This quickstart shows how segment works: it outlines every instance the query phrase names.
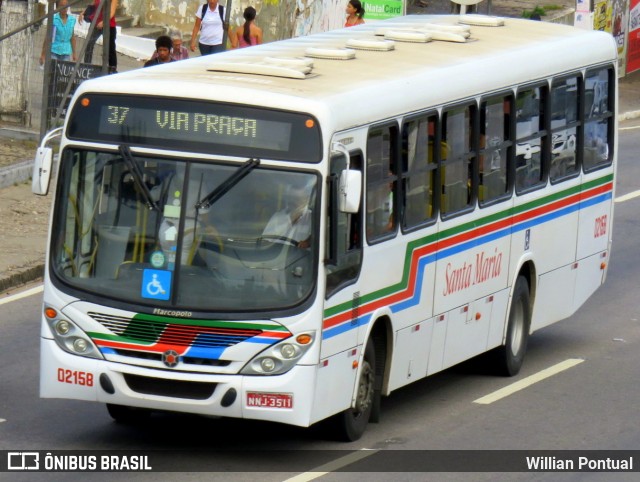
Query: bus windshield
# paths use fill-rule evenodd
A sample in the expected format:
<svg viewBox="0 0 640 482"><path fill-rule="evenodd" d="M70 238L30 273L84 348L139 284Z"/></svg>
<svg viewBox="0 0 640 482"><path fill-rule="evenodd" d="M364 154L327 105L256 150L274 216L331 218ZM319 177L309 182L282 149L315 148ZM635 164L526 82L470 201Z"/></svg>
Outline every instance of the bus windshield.
<svg viewBox="0 0 640 482"><path fill-rule="evenodd" d="M189 310L232 312L283 310L301 304L315 289L318 211L316 204L317 175L311 173L262 167L256 158L241 164L183 161L138 155L121 145L119 153L67 148L63 155L52 239L51 261L55 277L79 290L129 303Z"/></svg>

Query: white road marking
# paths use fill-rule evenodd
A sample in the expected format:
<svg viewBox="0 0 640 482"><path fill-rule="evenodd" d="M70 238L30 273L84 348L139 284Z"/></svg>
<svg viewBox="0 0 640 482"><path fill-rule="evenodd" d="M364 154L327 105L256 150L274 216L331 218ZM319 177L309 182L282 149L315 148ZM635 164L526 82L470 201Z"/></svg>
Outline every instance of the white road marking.
<svg viewBox="0 0 640 482"><path fill-rule="evenodd" d="M617 203L627 201L631 199L633 199L637 197L640 197L640 190L637 190L621 196L617 197L614 201Z"/></svg>
<svg viewBox="0 0 640 482"><path fill-rule="evenodd" d="M528 387L534 384L584 362L584 359L568 359L564 361L523 379L487 395L476 400L472 403L485 404L489 404L511 395L516 392Z"/></svg>
<svg viewBox="0 0 640 482"><path fill-rule="evenodd" d="M623 131L627 130L631 130L640 129L640 126L632 126L628 127L619 127L618 130Z"/></svg>
<svg viewBox="0 0 640 482"><path fill-rule="evenodd" d="M323 465L315 468L308 472L302 473L286 480L283 482L307 482L323 476L365 458L378 452L378 450L372 449L364 449L354 452Z"/></svg>
<svg viewBox="0 0 640 482"><path fill-rule="evenodd" d="M0 423L6 422L6 419L4 419L0 418Z"/></svg>
<svg viewBox="0 0 640 482"><path fill-rule="evenodd" d="M40 285L20 293L5 297L0 299L0 305L6 304L24 298L43 292L43 285Z"/></svg>

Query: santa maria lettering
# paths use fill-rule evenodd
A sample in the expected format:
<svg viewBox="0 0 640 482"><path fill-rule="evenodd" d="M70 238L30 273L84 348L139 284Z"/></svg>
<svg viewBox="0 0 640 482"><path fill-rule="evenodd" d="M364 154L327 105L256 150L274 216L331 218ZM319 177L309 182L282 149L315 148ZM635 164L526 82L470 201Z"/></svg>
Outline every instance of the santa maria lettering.
<svg viewBox="0 0 640 482"><path fill-rule="evenodd" d="M445 272L445 286L443 292L443 297L468 288L474 284L479 284L500 276L503 257L502 253L496 247L493 253L480 252L476 254L475 263L469 263L465 261L462 266L455 266L451 263L447 264Z"/></svg>
<svg viewBox="0 0 640 482"><path fill-rule="evenodd" d="M175 131L196 132L229 136L236 136L254 138L257 136L257 129L258 121L254 119L198 113L170 111L166 110L158 110L156 113L156 124L161 129L166 129Z"/></svg>

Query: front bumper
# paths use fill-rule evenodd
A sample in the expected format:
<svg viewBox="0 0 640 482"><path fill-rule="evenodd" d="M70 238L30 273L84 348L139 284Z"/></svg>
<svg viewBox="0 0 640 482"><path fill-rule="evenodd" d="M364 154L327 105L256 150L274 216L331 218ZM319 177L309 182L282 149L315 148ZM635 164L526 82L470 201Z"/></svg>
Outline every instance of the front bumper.
<svg viewBox="0 0 640 482"><path fill-rule="evenodd" d="M40 396L44 398L60 398L92 401L151 409L193 413L197 414L271 421L306 427L310 425L313 401L312 395L316 382L317 366L296 366L285 374L274 376L217 375L187 372L172 369L160 370L76 356L61 350L53 340L41 337L41 363ZM249 392L267 394L290 395L292 401L291 408L248 405Z"/></svg>

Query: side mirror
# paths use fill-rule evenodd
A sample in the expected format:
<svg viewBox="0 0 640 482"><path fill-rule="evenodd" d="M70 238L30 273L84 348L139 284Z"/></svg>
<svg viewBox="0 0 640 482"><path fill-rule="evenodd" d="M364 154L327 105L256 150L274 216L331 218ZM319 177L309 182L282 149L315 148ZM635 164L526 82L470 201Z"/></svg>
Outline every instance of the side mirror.
<svg viewBox="0 0 640 482"><path fill-rule="evenodd" d="M39 147L36 152L35 162L34 163L32 177L32 192L37 195L47 195L49 186L53 156L53 149L49 147Z"/></svg>
<svg viewBox="0 0 640 482"><path fill-rule="evenodd" d="M361 195L361 181L362 175L361 171L348 169L343 171L340 176L338 197L339 203L339 210L344 213L358 213Z"/></svg>
<svg viewBox="0 0 640 482"><path fill-rule="evenodd" d="M59 127L47 133L44 137L39 147L36 152L32 175L32 192L37 195L47 195L49 186L53 161L53 148L47 147L47 143L52 139L61 135L63 128Z"/></svg>

